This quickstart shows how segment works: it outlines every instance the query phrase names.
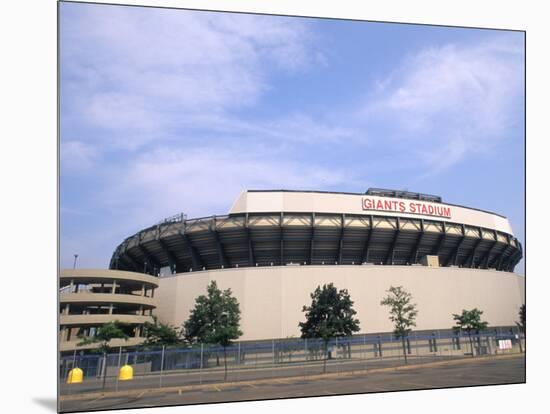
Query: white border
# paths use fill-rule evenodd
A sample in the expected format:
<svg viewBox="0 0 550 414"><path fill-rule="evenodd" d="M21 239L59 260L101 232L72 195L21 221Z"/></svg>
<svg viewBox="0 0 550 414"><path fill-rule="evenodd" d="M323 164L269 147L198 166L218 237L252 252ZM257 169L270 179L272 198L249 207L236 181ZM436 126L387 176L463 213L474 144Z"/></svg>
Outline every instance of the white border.
<svg viewBox="0 0 550 414"><path fill-rule="evenodd" d="M56 277L56 7L54 0L7 1L2 6L0 27L3 59L2 70L2 173L3 204L2 271L5 282L2 294L3 325L2 346L2 398L0 402L4 412L53 412L40 401L55 399ZM391 412L401 410L414 413L513 412L540 411L547 386L548 327L545 316L549 278L541 224L547 213L547 168L537 168L546 166L548 130L548 75L550 71L547 49L549 33L545 10L531 3L496 0L451 2L410 0L375 2L317 0L313 2L281 0L222 0L182 1L142 0L126 3L362 19L523 29L527 30L528 187L529 196L526 249L529 279L527 288L530 326L527 385L505 386L259 402L152 409L142 409L137 413L247 413L314 412L318 413L353 412ZM18 302L23 295L28 302Z"/></svg>

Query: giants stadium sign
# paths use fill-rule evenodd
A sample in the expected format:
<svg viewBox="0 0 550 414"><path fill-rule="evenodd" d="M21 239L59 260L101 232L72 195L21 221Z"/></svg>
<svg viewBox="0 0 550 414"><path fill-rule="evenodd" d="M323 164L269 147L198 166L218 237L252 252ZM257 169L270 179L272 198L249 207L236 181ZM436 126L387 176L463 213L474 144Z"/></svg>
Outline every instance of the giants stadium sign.
<svg viewBox="0 0 550 414"><path fill-rule="evenodd" d="M418 214L428 216L433 216L447 218L451 219L451 207L415 201L385 199L385 200L366 197L362 199L362 210L371 210L393 212L412 214Z"/></svg>

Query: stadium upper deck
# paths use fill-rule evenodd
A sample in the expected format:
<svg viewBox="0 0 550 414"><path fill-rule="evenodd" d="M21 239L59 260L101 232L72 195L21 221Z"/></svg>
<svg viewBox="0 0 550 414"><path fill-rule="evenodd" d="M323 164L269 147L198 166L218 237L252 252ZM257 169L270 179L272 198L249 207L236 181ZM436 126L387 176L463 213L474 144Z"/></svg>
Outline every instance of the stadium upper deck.
<svg viewBox="0 0 550 414"><path fill-rule="evenodd" d="M514 236L509 221L501 215L477 209L443 203L440 197L404 191L369 189L365 194L278 190L242 192L233 205L228 215L189 219L184 215L179 215L145 229L126 239L115 249L109 268L156 274L164 267L169 267L172 273L250 266L367 264L388 265L410 265L420 263L426 255L438 256L440 266L451 266L512 271L522 256L522 246Z"/></svg>

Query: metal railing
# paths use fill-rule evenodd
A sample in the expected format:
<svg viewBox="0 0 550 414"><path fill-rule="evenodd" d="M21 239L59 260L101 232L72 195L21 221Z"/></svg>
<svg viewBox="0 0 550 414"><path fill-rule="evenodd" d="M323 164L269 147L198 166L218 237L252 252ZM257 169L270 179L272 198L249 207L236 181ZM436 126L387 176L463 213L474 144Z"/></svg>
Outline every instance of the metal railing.
<svg viewBox="0 0 550 414"><path fill-rule="evenodd" d="M182 222L186 220L187 220L187 214L183 213L179 213L174 215L173 215L166 218L158 222L157 225L168 223Z"/></svg>
<svg viewBox="0 0 550 414"><path fill-rule="evenodd" d="M107 355L74 353L60 358L59 373L62 382L61 393L98 391L103 388L102 377L106 377L106 389L132 389L190 385L228 381L259 380L269 378L319 375L325 373L343 373L409 364L420 364L437 361L509 353L520 353L525 351L525 338L516 330L503 331L493 330L469 336L465 333L455 335L452 331L412 332L407 338L397 338L391 334L368 334L334 338L325 343L319 339L292 338L250 342L237 342L226 348L214 345L200 344L192 346L167 346L129 351L121 348ZM80 384L65 384L68 373L75 366L83 370L85 380ZM133 366L134 380L122 383L118 382L118 371L124 365Z"/></svg>

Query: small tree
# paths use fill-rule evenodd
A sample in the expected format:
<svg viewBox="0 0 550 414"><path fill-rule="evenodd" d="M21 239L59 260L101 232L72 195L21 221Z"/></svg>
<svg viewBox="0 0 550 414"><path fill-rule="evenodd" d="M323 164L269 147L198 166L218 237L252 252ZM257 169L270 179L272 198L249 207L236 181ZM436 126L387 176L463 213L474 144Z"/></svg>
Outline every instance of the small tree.
<svg viewBox="0 0 550 414"><path fill-rule="evenodd" d="M394 324L394 333L398 339L401 338L404 358L406 365L408 362L407 357L406 342L407 336L411 331L411 327L417 326L415 321L418 311L415 304L411 303L412 295L401 286L390 286L387 292L387 296L379 304L390 307L390 314L389 318Z"/></svg>
<svg viewBox="0 0 550 414"><path fill-rule="evenodd" d="M195 306L190 315L188 320L183 324L184 335L187 341L191 343L197 343L218 344L223 347L224 357L224 380L227 380L227 362L226 349L233 341L243 334L239 329L240 317L240 311L238 301L232 295L231 289L224 290L223 293L217 286L216 281L212 281L207 288L207 295L202 295L196 298Z"/></svg>
<svg viewBox="0 0 550 414"><path fill-rule="evenodd" d="M107 367L106 364L106 356L109 350L111 349L109 344L112 339L122 339L127 340L129 336L124 329L128 329L129 325L115 320L115 321L106 323L97 329L95 336L89 337L77 336L81 339L81 342L77 343L77 346L99 343L97 350L103 354L104 363L102 388L105 387Z"/></svg>
<svg viewBox="0 0 550 414"><path fill-rule="evenodd" d="M309 307L304 305L302 311L305 312L306 321L299 323L302 338L322 338L324 345L324 356L323 372L326 372L326 359L329 340L334 337L351 335L355 332L359 331L359 320L352 317L357 313L352 307L353 303L346 288L338 291L334 285L331 283L322 287L318 286L313 293L310 294L312 302Z"/></svg>
<svg viewBox="0 0 550 414"><path fill-rule="evenodd" d="M518 327L521 333L525 334L526 330L526 306L524 303L520 308L518 315L519 317L519 321L515 323Z"/></svg>
<svg viewBox="0 0 550 414"><path fill-rule="evenodd" d="M176 345L181 342L180 333L176 328L168 324L159 323L155 319L155 323L146 322L144 325L144 335L146 339L142 345L148 346L163 345Z"/></svg>
<svg viewBox="0 0 550 414"><path fill-rule="evenodd" d="M472 332L476 332L477 335L481 331L487 329L488 323L484 321L481 321L481 316L484 312L476 308L475 308L471 310L463 310L461 315L453 314L453 318L456 322L456 324L453 328L454 332L466 331L468 335L471 348L472 358L474 355L472 336Z"/></svg>

